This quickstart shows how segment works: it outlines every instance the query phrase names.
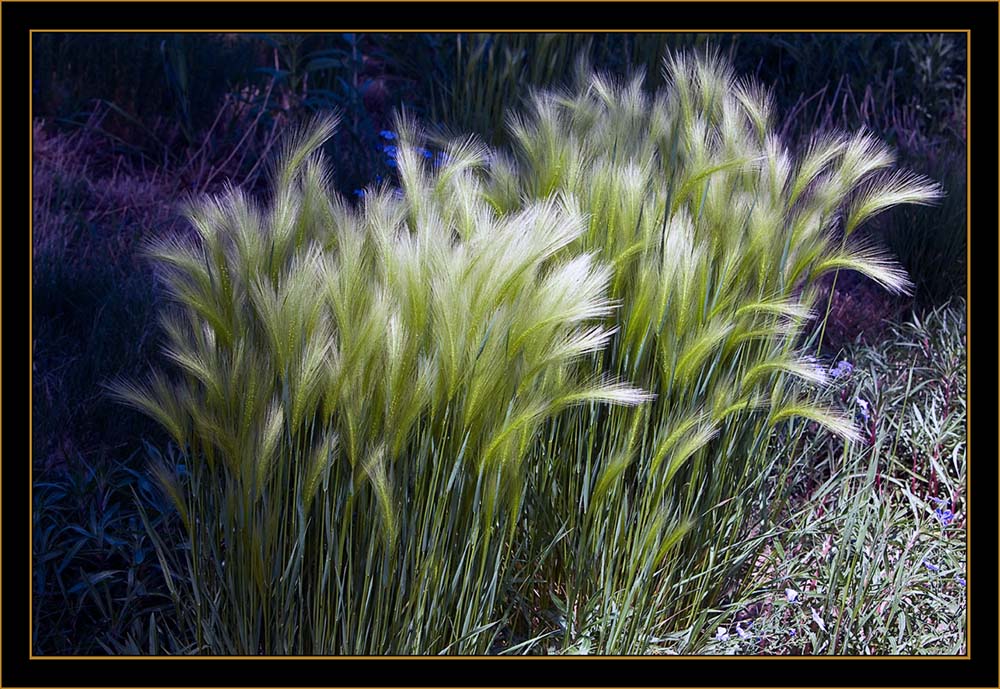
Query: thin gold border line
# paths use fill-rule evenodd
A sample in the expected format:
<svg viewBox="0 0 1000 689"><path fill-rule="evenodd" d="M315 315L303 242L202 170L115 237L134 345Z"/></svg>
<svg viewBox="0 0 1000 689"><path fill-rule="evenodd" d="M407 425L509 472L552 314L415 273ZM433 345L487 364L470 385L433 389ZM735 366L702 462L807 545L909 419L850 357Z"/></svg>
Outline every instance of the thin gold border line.
<svg viewBox="0 0 1000 689"><path fill-rule="evenodd" d="M967 408L970 396L971 360L970 316L971 290L971 189L969 185L971 165L971 29L958 30L918 31L899 29L853 31L846 29L816 31L755 29L730 31L665 30L617 31L612 33L674 34L679 33L712 33L729 34L752 33L966 33L966 241L966 334ZM282 30L277 32L204 29L191 30L133 29L119 31L87 29L72 30L30 29L29 34L29 199L29 224L31 260L29 276L29 429L33 427L33 334L32 330L33 246L33 90L33 39L35 33L240 33L249 34L272 33L324 33L329 31L319 29L297 30ZM341 655L249 656L228 655L224 656L171 656L167 655L67 656L37 655L33 653L33 530L33 499L29 499L29 660L281 660L295 660L438 659L442 656L412 655L347 656ZM940 660L944 659L971 660L971 589L968 585L971 544L971 528L967 506L966 534L966 653L962 655L880 655L796 656L797 659L879 660L914 659ZM762 659L770 656L740 656L694 655L652 656L537 656L536 659L592 659L623 658L639 660L656 660L664 658L692 660L703 659ZM971 468L968 464L970 424L968 412L966 418L966 504L971 505ZM33 434L29 433L29 497L33 496ZM444 659L466 658L477 659L523 660L525 656L449 656ZM455 30L439 31L410 29L375 33L462 33L467 31ZM594 33L586 31L535 30L496 32L499 33ZM934 0L886 0L890 2L929 2ZM28 0L0 0L0 6L4 2L24 2ZM996 5L997 0L968 0L974 2L992 2ZM2 352L2 324L0 324L0 352ZM0 582L2 582L2 555L0 555ZM34 0L38 2L53 2L58 0ZM192 2L196 0L173 0L177 2ZM698 0L703 3L721 0ZM127 0L105 0L111 2L123 2ZM637 0L641 2L654 2L658 0ZM794 0L771 0L779 2L790 2ZM866 0L845 0L849 2L862 2ZM816 2L828 2L833 0L812 0ZM241 0L252 2L263 0Z"/></svg>
<svg viewBox="0 0 1000 689"><path fill-rule="evenodd" d="M731 30L715 29L652 30L648 29L604 31L573 29L575 30L535 29L489 31L489 33L508 34L591 34L596 33L619 34L677 34L684 33L717 34L788 33L805 34L835 34L840 33L859 34L930 33L951 34L970 33L971 29L945 29L939 30L917 29L887 29L881 30L859 29L823 29L819 30L803 29L735 29ZM334 29L298 29L288 28L272 31L253 29L130 29L117 30L97 29L50 29L30 29L28 33L99 33L110 34L143 33L155 34L164 33L177 33L188 34L199 33L216 34L235 33L252 35L259 34L336 33ZM449 34L468 33L485 33L485 29L368 29L354 27L351 31L370 34L433 33ZM37 0L41 2L62 2L66 0ZM0 4L4 2L27 1L23 0L0 0ZM729 1L725 0L698 0L698 2ZM107 2L125 2L129 0L103 0ZM175 0L185 2L199 2L204 0ZM974 2L997 1L993 0L966 0ZM857 2L866 2L870 0L846 0ZM910 0L917 2L938 0ZM827 0L810 0L816 3ZM793 0L768 0L790 2ZM891 2L900 0L881 0Z"/></svg>
<svg viewBox="0 0 1000 689"><path fill-rule="evenodd" d="M682 4L707 4L717 2L733 4L733 0L701 0L681 2L674 0L632 0L639 4L657 4L661 5ZM811 4L837 4L854 3L859 4L870 3L872 0L811 0ZM589 4L593 3L606 4L606 0L547 0L552 4ZM895 4L917 4L924 3L941 4L939 0L882 0L885 2ZM64 2L64 0L18 0L2 0L9 3L42 4L50 2ZM269 2L273 5L273 0L215 0L227 4L236 2L247 3ZM525 4L536 2L536 0L504 0L501 4ZM155 4L178 4L184 2L199 2L203 0L171 0L167 2L159 2ZM997 0L964 0L968 3L989 4L997 4ZM466 0L436 0L436 4L458 4ZM354 0L356 4L379 4L379 0ZM404 4L427 4L420 0L400 0ZM305 2L323 4L334 4L326 0L302 0ZM801 0L767 0L772 3L793 3ZM116 3L132 2L130 0L105 0L105 2ZM752 0L736 0L736 4L752 4ZM70 0L70 4L86 4L81 0Z"/></svg>
<svg viewBox="0 0 1000 689"><path fill-rule="evenodd" d="M971 396L971 339L969 335L971 328L971 155L971 91L972 87L971 72L971 30L967 33L966 46L966 180L966 302L965 317L966 335L966 455L966 576L966 654L971 656L971 603L972 591L969 582L971 575L970 555L971 551L971 520L969 516L972 503L971 494L971 464L969 460L971 455L969 441L971 426L969 413ZM1000 553L998 553L998 564L1000 564Z"/></svg>
<svg viewBox="0 0 1000 689"><path fill-rule="evenodd" d="M29 275L29 403L28 411L29 417L29 456L30 460L29 475L29 560L29 594L28 598L29 618L29 661L33 655L34 645L33 597L34 589L33 535L34 525L33 503L34 491L33 423L33 369L34 365L33 354L34 350L33 327L33 278L34 256L34 234L33 230L34 212L33 185L34 159L33 155L34 133L33 87L33 36L29 34L29 78L28 82L29 124L30 129L29 140L29 226L30 230L29 245L30 256ZM0 578L2 578L2 566L0 566Z"/></svg>
<svg viewBox="0 0 1000 689"><path fill-rule="evenodd" d="M453 656L423 655L382 655L368 656L332 655L280 655L276 656L256 655L252 656L240 655L122 655L106 656L84 655L31 656L30 660L60 661L65 660L176 660L253 661L274 660L285 661L308 660L320 661L333 660L445 660L477 659L510 661L517 660L577 660L582 661L615 659L640 661L645 660L738 660L742 661L758 659L768 660L783 659L808 660L914 660L958 661L970 660L969 655L836 655L830 656L821 654L792 656L742 655L631 655L625 656L603 655L554 655L546 656L502 655L457 655Z"/></svg>

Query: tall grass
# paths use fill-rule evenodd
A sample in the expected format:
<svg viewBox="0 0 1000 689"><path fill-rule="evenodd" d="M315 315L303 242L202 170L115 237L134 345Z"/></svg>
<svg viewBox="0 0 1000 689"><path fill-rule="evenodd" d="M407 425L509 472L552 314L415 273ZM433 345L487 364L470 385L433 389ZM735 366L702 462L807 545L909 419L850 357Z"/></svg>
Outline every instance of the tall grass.
<svg viewBox="0 0 1000 689"><path fill-rule="evenodd" d="M161 422L183 452L183 465L153 467L178 508L191 545L180 557L159 542L160 563L177 577L175 604L199 652L253 654L483 653L489 648L500 621L495 614L509 584L508 566L527 484L529 450L541 424L567 407L587 403L637 404L647 398L634 388L575 369L574 361L603 346L611 332L594 322L614 306L605 294L611 270L586 253L553 258L585 231L585 221L566 200L553 197L500 217L477 194L479 184L472 172L485 153L471 141L452 146L446 163L433 173L413 147L403 144L398 158L403 194L371 189L357 210L329 192L329 172L318 149L335 127L326 119L292 137L275 167L270 203L262 208L237 189L192 203L187 215L200 236L193 246L169 239L150 250L178 307L164 318L168 355L180 375L155 374L146 385L120 384L117 394Z"/></svg>
<svg viewBox="0 0 1000 689"><path fill-rule="evenodd" d="M623 377L658 395L653 403L635 410L586 408L561 416L534 452L530 515L522 531L541 570L525 587L524 596L557 601L553 618L561 633L559 648L614 654L647 652L658 639L687 630L681 645L695 643L711 607L755 553L782 498L784 457L769 450L769 439L793 418L805 418L851 442L859 437L851 421L815 400L808 388L826 383L826 373L799 346L816 308L814 282L826 274L855 269L896 293L911 287L902 269L856 231L870 218L900 203L928 203L939 195L936 184L892 168L893 154L868 133L817 135L803 156L793 157L774 134L771 97L758 83L737 80L721 59L675 55L666 61L667 86L651 97L644 91L642 74L623 82L604 76L590 77L566 92L535 93L527 114L510 116L516 156L494 160L487 195L498 208L512 213L526 200L569 194L589 221L573 249L592 252L614 267L610 295L621 303L610 347L587 362L591 370Z"/></svg>

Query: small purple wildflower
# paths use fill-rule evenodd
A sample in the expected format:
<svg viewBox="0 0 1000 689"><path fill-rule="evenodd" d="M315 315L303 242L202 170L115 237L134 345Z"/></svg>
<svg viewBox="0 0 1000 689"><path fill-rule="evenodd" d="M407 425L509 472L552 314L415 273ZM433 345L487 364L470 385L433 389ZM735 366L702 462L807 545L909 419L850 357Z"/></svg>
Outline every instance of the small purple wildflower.
<svg viewBox="0 0 1000 689"><path fill-rule="evenodd" d="M729 636L728 631L722 626L718 627L715 635L715 639L719 641L724 641L728 640Z"/></svg>
<svg viewBox="0 0 1000 689"><path fill-rule="evenodd" d="M935 510L935 514L937 518L943 526L949 525L954 519L954 513L949 509L939 508Z"/></svg>
<svg viewBox="0 0 1000 689"><path fill-rule="evenodd" d="M927 569L933 572L940 572L940 567L931 563L926 560L923 560L922 563Z"/></svg>
<svg viewBox="0 0 1000 689"><path fill-rule="evenodd" d="M868 402L858 396L855 401L857 402L859 414L865 422L868 422L870 418L869 411L869 406Z"/></svg>
<svg viewBox="0 0 1000 689"><path fill-rule="evenodd" d="M798 599L799 593L793 589L789 588L785 589L786 598L788 602L793 603Z"/></svg>
<svg viewBox="0 0 1000 689"><path fill-rule="evenodd" d="M836 364L836 366L830 369L830 375L834 379L849 375L853 372L854 367L851 363L845 360L842 360Z"/></svg>
<svg viewBox="0 0 1000 689"><path fill-rule="evenodd" d="M741 628L741 627L738 623L735 630L741 639L747 639L751 636L748 632Z"/></svg>
<svg viewBox="0 0 1000 689"><path fill-rule="evenodd" d="M387 130L382 130L378 133L381 137L387 140L393 140L397 138L396 134L394 132Z"/></svg>
<svg viewBox="0 0 1000 689"><path fill-rule="evenodd" d="M956 574L955 579L955 580L960 586L965 587L966 585L966 579L957 575Z"/></svg>

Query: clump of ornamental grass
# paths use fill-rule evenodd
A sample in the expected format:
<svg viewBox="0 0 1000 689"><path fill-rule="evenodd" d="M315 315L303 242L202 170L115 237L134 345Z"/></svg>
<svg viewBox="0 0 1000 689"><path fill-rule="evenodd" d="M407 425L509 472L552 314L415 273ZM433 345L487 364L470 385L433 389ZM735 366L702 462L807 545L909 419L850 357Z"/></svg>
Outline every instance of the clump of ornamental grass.
<svg viewBox="0 0 1000 689"><path fill-rule="evenodd" d="M818 400L813 392L828 376L800 344L817 314L815 281L841 270L858 271L894 293L911 289L903 269L857 231L867 220L898 204L932 202L939 194L936 184L893 168L893 154L868 133L818 135L801 155L792 155L774 133L772 98L759 84L739 79L719 58L678 55L665 60L666 86L651 97L644 89L642 74L626 81L584 73L574 90L535 93L527 112L510 117L514 156L496 156L484 194L505 214L554 195L574 200L588 227L566 250L588 252L614 267L610 295L620 303L609 348L595 352L583 366L594 375L618 375L657 395L654 402L632 410L585 406L561 415L534 449L529 509L523 530L538 571L522 594L538 606L554 599L556 649L619 654L647 652L661 640L673 639L682 650L704 633L708 610L753 559L783 496L785 457L772 449L771 438L787 432L789 419L800 418L849 442L859 438L853 422Z"/></svg>
<svg viewBox="0 0 1000 689"><path fill-rule="evenodd" d="M182 464L153 467L180 514L190 545L180 556L159 544L160 564L172 572L179 617L200 652L226 654L378 654L485 653L503 624L503 596L511 585L511 558L531 468L531 451L542 424L567 408L585 403L635 405L649 398L636 389L575 364L605 345L612 332L598 322L613 312L607 289L612 269L589 253L568 250L587 229L573 199L555 193L500 216L483 198L474 169L481 166L486 151L470 140L449 148L447 162L433 170L407 141L417 138L405 121L397 163L403 190L369 189L356 209L331 192L321 145L335 129L329 118L291 137L275 168L270 200L262 206L237 189L191 202L186 214L197 231L196 243L165 240L151 249L174 305L163 317L167 355L177 366L173 374L156 373L145 385L120 384L117 394L161 422L181 450Z"/></svg>

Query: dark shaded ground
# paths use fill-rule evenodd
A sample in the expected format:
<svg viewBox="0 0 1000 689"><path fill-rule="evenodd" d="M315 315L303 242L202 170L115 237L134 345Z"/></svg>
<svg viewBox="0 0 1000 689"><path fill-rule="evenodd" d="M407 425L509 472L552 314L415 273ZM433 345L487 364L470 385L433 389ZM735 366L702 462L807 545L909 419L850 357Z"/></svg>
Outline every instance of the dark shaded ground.
<svg viewBox="0 0 1000 689"><path fill-rule="evenodd" d="M832 276L825 278L819 303L824 311L832 287L834 292L822 347L825 356L834 357L846 344L855 343L870 345L878 343L890 325L903 319L911 312L914 303L911 297L891 294L864 276L849 270L838 274L835 286Z"/></svg>

